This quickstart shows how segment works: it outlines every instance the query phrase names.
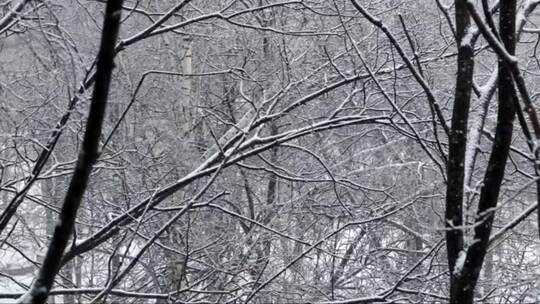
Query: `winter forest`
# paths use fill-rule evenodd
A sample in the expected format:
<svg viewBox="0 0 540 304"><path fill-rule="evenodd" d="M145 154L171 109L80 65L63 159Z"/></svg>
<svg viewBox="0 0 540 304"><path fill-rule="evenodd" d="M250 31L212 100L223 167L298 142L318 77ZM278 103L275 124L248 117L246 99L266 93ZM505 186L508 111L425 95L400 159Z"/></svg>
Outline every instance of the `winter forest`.
<svg viewBox="0 0 540 304"><path fill-rule="evenodd" d="M295 303L341 304L352 303L535 303L540 300L540 241L538 203L540 196L540 73L540 0L7 0L0 0L0 303L266 304Z"/></svg>

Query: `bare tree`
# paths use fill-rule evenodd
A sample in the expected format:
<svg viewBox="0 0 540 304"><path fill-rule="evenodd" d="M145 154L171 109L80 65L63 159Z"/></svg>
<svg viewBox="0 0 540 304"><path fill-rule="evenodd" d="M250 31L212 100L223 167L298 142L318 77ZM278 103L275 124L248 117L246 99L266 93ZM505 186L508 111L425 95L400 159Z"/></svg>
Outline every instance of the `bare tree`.
<svg viewBox="0 0 540 304"><path fill-rule="evenodd" d="M327 303L524 302L536 300L538 229L531 216L538 207L536 139L540 138L534 105L540 79L536 1L397 1L205 0L123 1L121 27L117 40L100 44L100 35L115 34L101 26L109 1L11 1L0 3L0 241L0 298L28 300L43 284L54 303L76 302L81 303ZM110 91L99 133L86 108L95 108L95 93L102 85L102 63L94 50L106 46L109 52ZM56 201L60 193L68 193L63 205L75 207L68 210ZM54 227L56 216L72 219ZM80 187L74 200L69 199L76 185ZM94 133L91 146L86 137Z"/></svg>
<svg viewBox="0 0 540 304"><path fill-rule="evenodd" d="M114 63L113 61L115 53L114 49L120 25L122 0L112 0L107 3L105 14L102 39L97 61L96 78L92 99L87 121L86 130L75 169L59 215L59 218L38 275L27 293L20 298L18 302L35 304L40 303L45 303L53 285L55 276L60 271L63 254L74 229L76 216L84 194L94 164L98 156L98 148L105 112Z"/></svg>

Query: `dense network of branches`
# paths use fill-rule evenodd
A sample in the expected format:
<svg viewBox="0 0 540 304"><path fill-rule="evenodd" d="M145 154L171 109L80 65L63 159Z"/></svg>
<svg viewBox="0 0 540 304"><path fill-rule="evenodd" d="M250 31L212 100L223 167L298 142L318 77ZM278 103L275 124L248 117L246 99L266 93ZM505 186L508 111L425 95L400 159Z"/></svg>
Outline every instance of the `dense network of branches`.
<svg viewBox="0 0 540 304"><path fill-rule="evenodd" d="M434 0L125 0L9 0L0 2L0 301L27 303L409 303L532 303L540 296L539 220L534 217L540 195L539 156L540 123L537 117L540 28L540 0Z"/></svg>

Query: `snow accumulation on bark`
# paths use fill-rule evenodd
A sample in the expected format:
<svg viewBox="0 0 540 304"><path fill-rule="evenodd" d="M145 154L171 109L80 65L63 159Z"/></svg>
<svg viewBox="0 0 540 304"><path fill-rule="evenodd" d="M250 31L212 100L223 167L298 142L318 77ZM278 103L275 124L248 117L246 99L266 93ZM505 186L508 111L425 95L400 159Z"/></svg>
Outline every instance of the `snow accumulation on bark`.
<svg viewBox="0 0 540 304"><path fill-rule="evenodd" d="M48 292L47 287L43 284L42 284L40 280L35 280L32 284L29 290L20 297L17 299L16 303L19 304L25 304L34 303L36 298L42 298L47 296Z"/></svg>
<svg viewBox="0 0 540 304"><path fill-rule="evenodd" d="M452 273L456 276L458 276L460 275L462 271L466 260L467 254L465 249L459 252L454 269L454 273Z"/></svg>

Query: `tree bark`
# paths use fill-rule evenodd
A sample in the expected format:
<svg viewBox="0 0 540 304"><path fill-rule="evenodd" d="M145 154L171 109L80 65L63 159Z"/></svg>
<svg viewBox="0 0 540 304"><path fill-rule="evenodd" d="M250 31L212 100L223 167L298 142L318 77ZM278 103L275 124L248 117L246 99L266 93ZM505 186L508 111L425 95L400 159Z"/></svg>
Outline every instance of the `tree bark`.
<svg viewBox="0 0 540 304"><path fill-rule="evenodd" d="M58 221L54 230L53 236L41 268L29 291L17 301L21 303L44 304L47 299L55 278L61 267L62 256L74 229L77 212L83 198L93 166L98 156L98 146L102 128L112 72L114 65L115 46L119 28L122 5L123 0L108 0L106 7L104 24L98 58L96 74L96 80L91 102L86 129L81 149L78 158L75 170L65 197Z"/></svg>
<svg viewBox="0 0 540 304"><path fill-rule="evenodd" d="M456 3L455 15L457 32L458 54L457 62L458 64L453 112L451 125L449 149L449 158L447 171L448 177L446 199L446 212L445 216L447 232L446 230L447 253L450 272L453 273L457 258L459 253L463 248L463 231L461 227L463 224L463 218L464 168L467 139L467 127L471 95L473 82L474 60L473 46L471 41L467 41L467 33L470 29L471 23L471 19L466 6L466 0L458 0Z"/></svg>
<svg viewBox="0 0 540 304"><path fill-rule="evenodd" d="M467 249L462 269L458 271L452 271L450 303L472 304L474 299L474 291L483 263L486 254L494 218L494 213L498 199L511 144L515 111L514 105L517 104L517 95L513 83L513 77L510 67L503 59L499 59L498 108L496 131L491 153L480 194L474 229L474 236L473 241ZM514 54L516 42L515 26L516 18L516 0L501 1L499 26L501 39L508 53Z"/></svg>

